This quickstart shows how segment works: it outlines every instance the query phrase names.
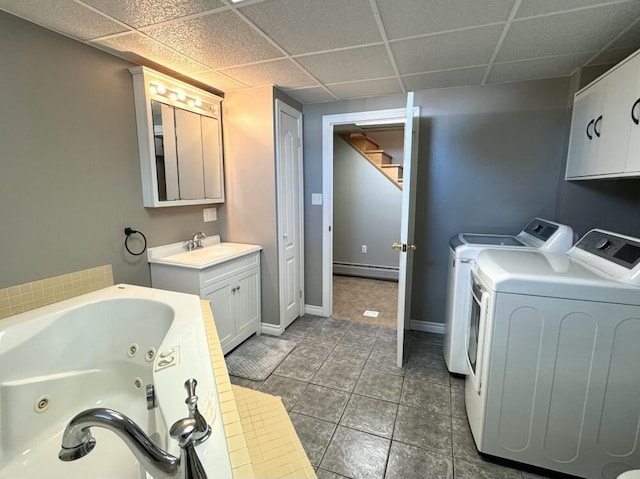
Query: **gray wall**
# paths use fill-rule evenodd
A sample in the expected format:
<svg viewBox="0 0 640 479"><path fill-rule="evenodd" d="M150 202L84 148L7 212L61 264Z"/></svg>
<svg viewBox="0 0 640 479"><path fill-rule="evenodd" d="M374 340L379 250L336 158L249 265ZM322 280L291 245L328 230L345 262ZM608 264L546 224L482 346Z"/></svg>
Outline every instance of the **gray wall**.
<svg viewBox="0 0 640 479"><path fill-rule="evenodd" d="M417 92L416 103L421 109L417 186L416 241L418 249L415 253L411 318L436 322L444 321L448 241L451 235L461 231L476 231L500 233L517 232L533 215L555 219L559 184L561 180L565 135L569 119L566 107L569 81L565 79L551 80ZM403 107L405 103L404 95L313 105L305 105L305 188L309 193L322 191L321 125L322 115ZM308 193L305 215L306 226L306 266L307 304L321 305L322 223L321 207L310 205Z"/></svg>
<svg viewBox="0 0 640 479"><path fill-rule="evenodd" d="M390 248L391 243L399 240L402 191L352 147L338 136L334 134L334 232L333 237L334 245L334 262L343 262L377 266L398 267L399 260L398 253ZM363 254L360 249L363 244L367 244L367 253Z"/></svg>
<svg viewBox="0 0 640 479"><path fill-rule="evenodd" d="M127 62L7 14L0 12L0 105L0 143L2 150L0 161L0 225L0 288L106 264L113 264L115 281L149 286L150 276L146 256L132 257L123 250L124 226L130 226L145 233L151 246L185 240L196 231L203 231L208 235L217 233L217 223L203 223L202 207L147 209L143 208L132 83Z"/></svg>

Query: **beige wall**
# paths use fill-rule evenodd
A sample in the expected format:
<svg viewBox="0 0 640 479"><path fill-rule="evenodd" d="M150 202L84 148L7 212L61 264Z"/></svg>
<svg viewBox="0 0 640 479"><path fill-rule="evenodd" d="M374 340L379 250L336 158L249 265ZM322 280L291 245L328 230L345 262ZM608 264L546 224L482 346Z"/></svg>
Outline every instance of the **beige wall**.
<svg viewBox="0 0 640 479"><path fill-rule="evenodd" d="M142 199L132 85L127 62L4 13L0 12L0 106L0 288L106 264L112 264L115 281L149 286L150 277L145 255L134 258L123 249L124 227L129 226L146 233L150 246L185 240L196 230L212 234L217 233L217 223L203 223L202 207L184 207L161 209L144 209Z"/></svg>

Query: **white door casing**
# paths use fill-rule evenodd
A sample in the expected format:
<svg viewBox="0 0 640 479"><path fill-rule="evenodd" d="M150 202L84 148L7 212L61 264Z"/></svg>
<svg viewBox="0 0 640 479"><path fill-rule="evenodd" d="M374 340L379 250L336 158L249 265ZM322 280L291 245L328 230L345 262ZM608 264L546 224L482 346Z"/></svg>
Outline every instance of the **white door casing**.
<svg viewBox="0 0 640 479"><path fill-rule="evenodd" d="M409 91L407 98L406 119L404 133L404 153L402 202L400 241L402 248L400 252L397 318L397 366L402 367L404 336L404 330L409 329L410 319L411 293L414 249L416 178L419 117L419 107L414 107L414 93Z"/></svg>
<svg viewBox="0 0 640 479"><path fill-rule="evenodd" d="M283 329L304 312L303 221L303 172L302 139L302 113L276 99L276 161L277 183L278 233L279 278L280 327Z"/></svg>

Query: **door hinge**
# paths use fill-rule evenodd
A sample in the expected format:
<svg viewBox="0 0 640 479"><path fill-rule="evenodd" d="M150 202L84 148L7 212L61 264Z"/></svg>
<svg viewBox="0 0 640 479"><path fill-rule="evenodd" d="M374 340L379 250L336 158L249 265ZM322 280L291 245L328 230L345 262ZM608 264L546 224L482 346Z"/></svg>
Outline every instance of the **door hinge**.
<svg viewBox="0 0 640 479"><path fill-rule="evenodd" d="M302 290L300 290L299 293L299 297L302 298Z"/></svg>
<svg viewBox="0 0 640 479"><path fill-rule="evenodd" d="M332 231L332 227L331 224L328 228L328 231L331 232Z"/></svg>

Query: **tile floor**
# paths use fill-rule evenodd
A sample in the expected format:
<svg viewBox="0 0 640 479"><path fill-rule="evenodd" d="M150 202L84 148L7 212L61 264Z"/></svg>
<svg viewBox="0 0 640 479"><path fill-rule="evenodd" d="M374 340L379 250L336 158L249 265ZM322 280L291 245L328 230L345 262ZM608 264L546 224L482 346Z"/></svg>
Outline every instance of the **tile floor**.
<svg viewBox="0 0 640 479"><path fill-rule="evenodd" d="M344 319L384 326L395 327L397 319L398 282L356 277L333 275L333 317L337 319ZM362 316L365 310L374 310L379 312L379 316L375 318Z"/></svg>
<svg viewBox="0 0 640 479"><path fill-rule="evenodd" d="M303 316L290 325L281 337L298 343L293 351L263 383L232 377L232 383L253 388L281 397L319 479L333 478L400 479L424 478L489 479L526 479L546 477L518 469L515 464L503 465L486 460L476 451L466 417L462 379L449 375L442 359L442 336L412 331L407 333L403 368L396 367L395 329L337 319Z"/></svg>

